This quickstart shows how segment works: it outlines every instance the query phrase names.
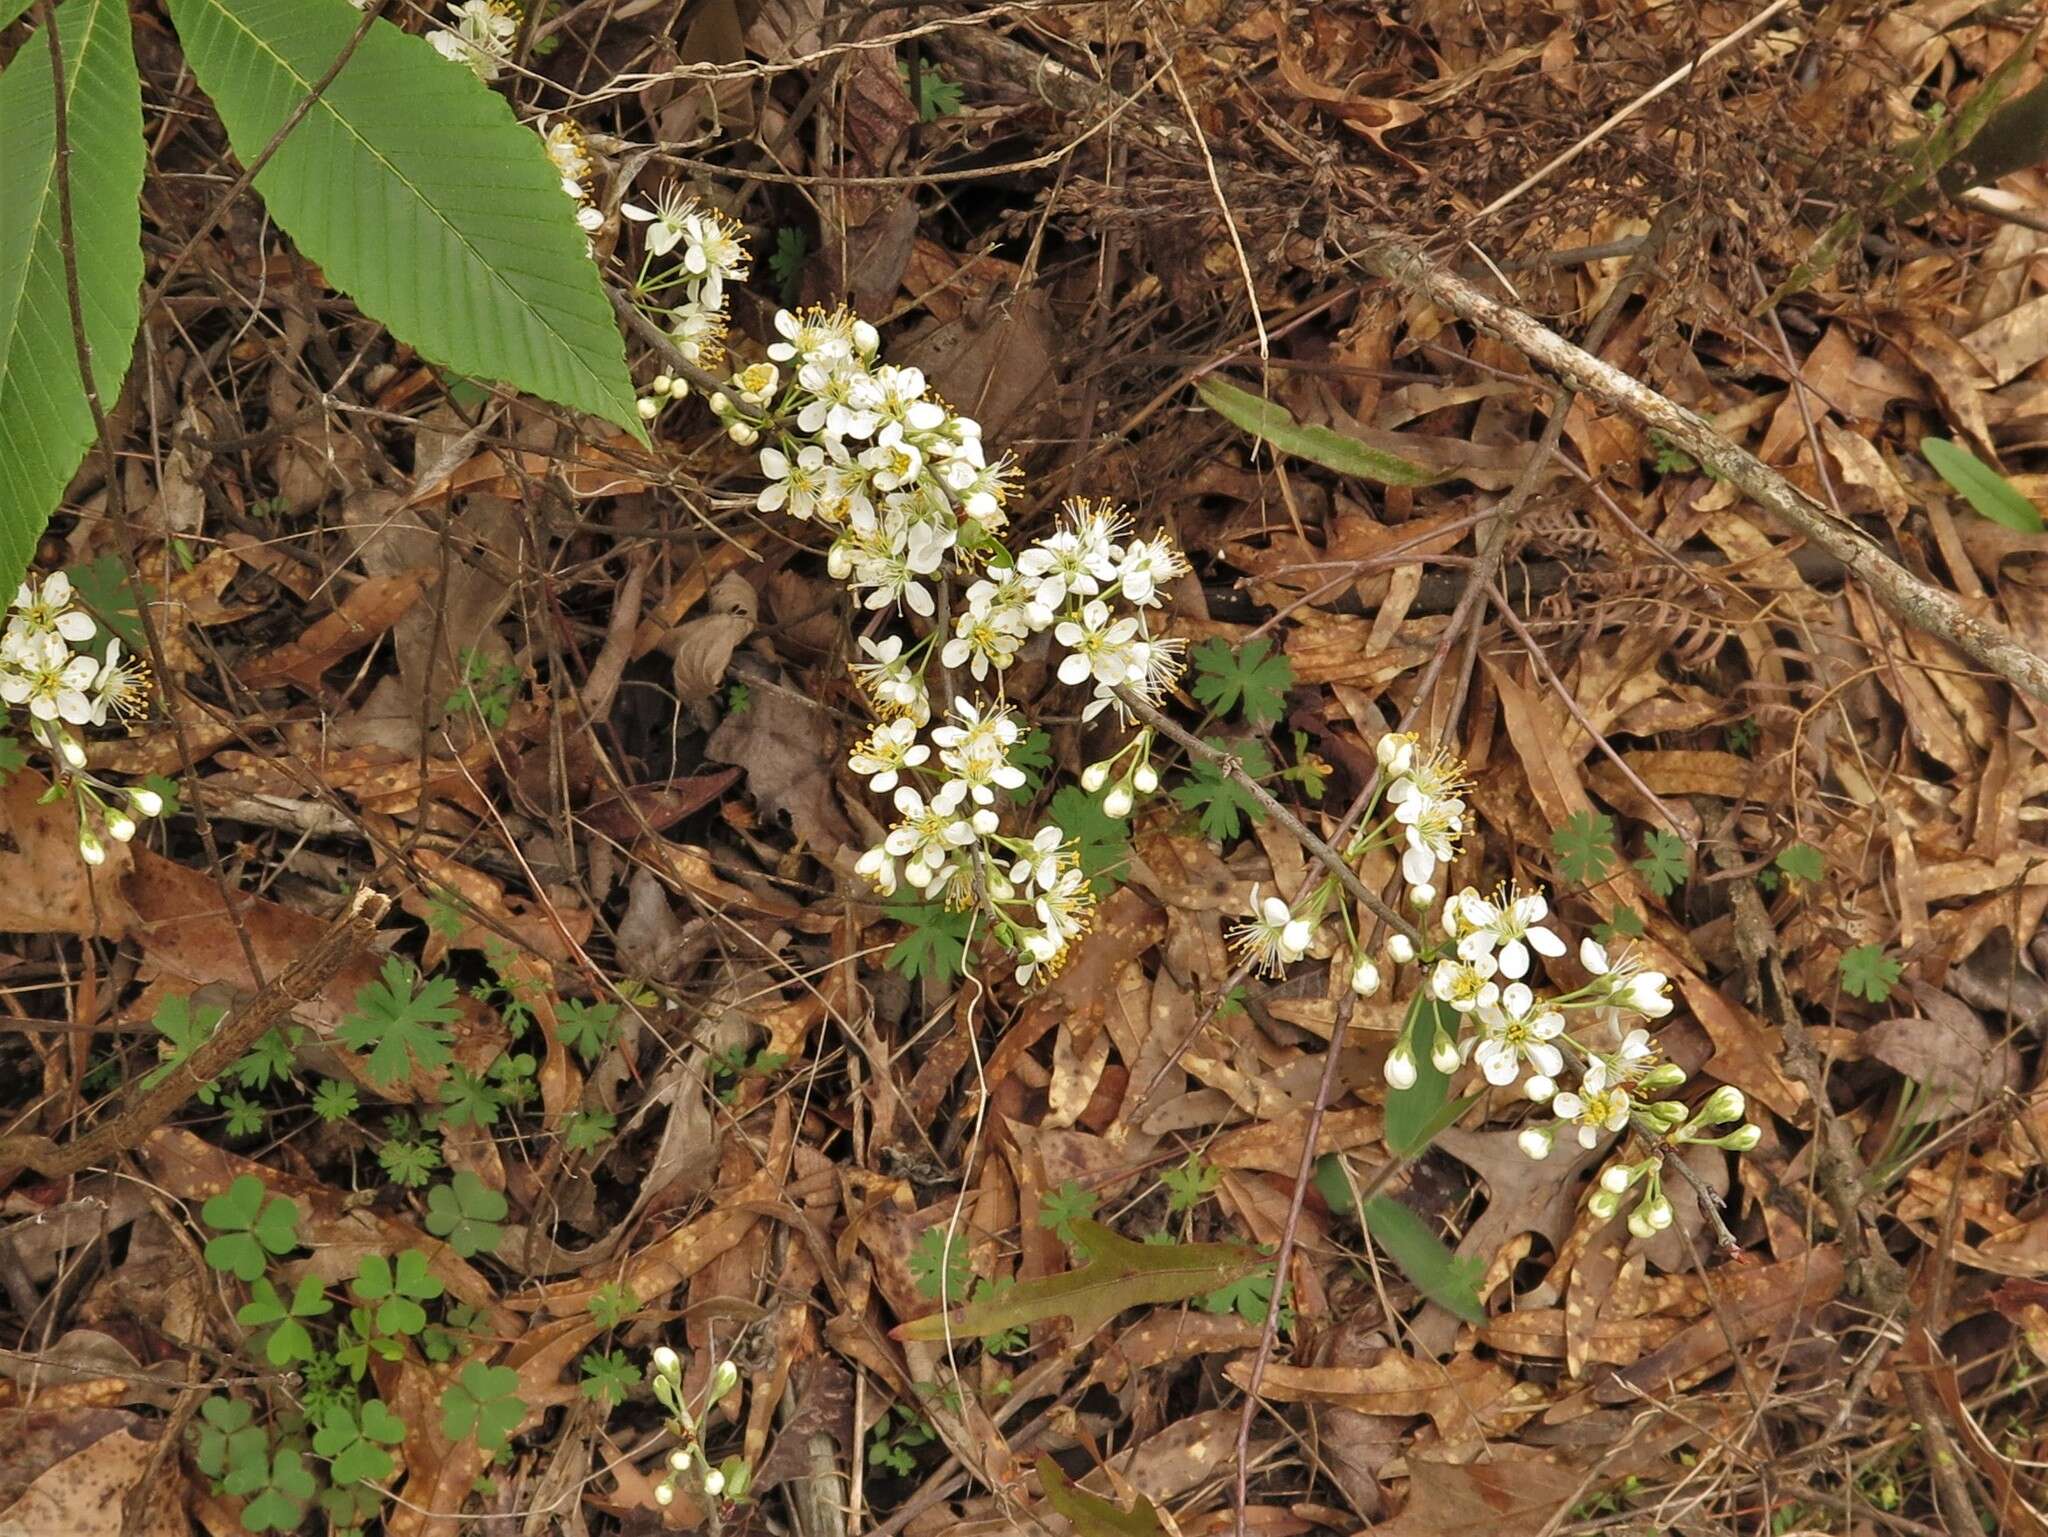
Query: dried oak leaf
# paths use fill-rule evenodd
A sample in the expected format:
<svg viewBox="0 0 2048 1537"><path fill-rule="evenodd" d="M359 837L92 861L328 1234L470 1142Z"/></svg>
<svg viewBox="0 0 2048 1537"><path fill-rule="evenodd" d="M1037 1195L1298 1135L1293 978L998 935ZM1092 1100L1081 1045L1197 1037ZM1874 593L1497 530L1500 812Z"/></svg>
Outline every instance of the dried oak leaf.
<svg viewBox="0 0 2048 1537"><path fill-rule="evenodd" d="M837 738L828 712L796 691L782 686L753 688L747 709L728 715L704 746L707 759L738 765L745 771L750 792L763 807L787 813L800 840L824 855L854 840L853 831L834 796L831 769L837 755Z"/></svg>

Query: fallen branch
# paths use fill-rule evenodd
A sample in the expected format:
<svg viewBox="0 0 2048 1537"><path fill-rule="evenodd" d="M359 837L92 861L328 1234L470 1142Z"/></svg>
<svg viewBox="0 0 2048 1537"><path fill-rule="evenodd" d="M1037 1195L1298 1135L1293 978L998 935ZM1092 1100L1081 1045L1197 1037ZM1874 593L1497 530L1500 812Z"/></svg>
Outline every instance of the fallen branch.
<svg viewBox="0 0 2048 1537"><path fill-rule="evenodd" d="M0 1136L0 1169L24 1165L49 1178L65 1177L137 1146L201 1088L218 1077L295 1007L309 1002L352 959L371 945L377 923L389 908L388 899L366 889L357 891L349 906L305 953L256 993L231 1010L204 1043L180 1061L157 1083L137 1093L124 1109L89 1132L63 1145L41 1135Z"/></svg>
<svg viewBox="0 0 2048 1537"><path fill-rule="evenodd" d="M1350 255L1358 264L1413 291L1512 346L1575 389L1596 397L1664 435L1671 443L1838 560L1895 616L1953 645L2030 696L2048 703L2048 662L1999 625L1973 617L1953 595L1921 581L1896 562L1859 528L1835 517L1768 466L1723 436L1709 421L1556 334L1536 320L1439 267L1408 246L1375 231L1360 230Z"/></svg>

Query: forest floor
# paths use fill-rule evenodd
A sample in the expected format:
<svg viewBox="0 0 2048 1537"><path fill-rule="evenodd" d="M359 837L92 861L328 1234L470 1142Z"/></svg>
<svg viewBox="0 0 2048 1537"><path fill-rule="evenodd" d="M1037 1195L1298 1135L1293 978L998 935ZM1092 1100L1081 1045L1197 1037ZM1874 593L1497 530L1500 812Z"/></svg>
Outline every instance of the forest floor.
<svg viewBox="0 0 2048 1537"><path fill-rule="evenodd" d="M163 786L173 809L95 868L30 766L0 791L0 1152L48 1137L58 1156L0 1157L0 1535L104 1537L281 1530L850 1537L1666 1533L2048 1533L2048 702L1928 617L1930 597L2048 655L2048 178L2039 153L2048 50L2037 5L1351 4L1278 1L851 6L816 0L590 0L547 8L496 86L521 115L581 129L604 272L630 290L648 226L620 213L675 181L743 226L753 274L729 293L734 361L760 358L779 306L849 305L1020 468L1010 529L1036 538L1075 496L1111 501L1189 554L1159 621L1194 663L1161 707L1324 836L1375 777L1374 743L1401 726L1465 760L1469 824L1444 887L1545 889L1559 930L1626 947L1672 981L1658 1048L1691 1076L1681 1098L1740 1089L1759 1144L1685 1153L1668 1227L1644 1238L1586 1203L1609 1147L1525 1158L1526 1099L1484 1092L1434 1139L1404 1140L1383 1072L1414 976L1354 999L1341 956L1247 978L1229 939L1261 893L1303 890L1317 857L1217 765L1161 740L1162 792L1119 819L1076 780L1114 733L1027 647L1004 689L1037 729L1017 807L1076 836L1100 909L1063 970L1025 986L968 915L878 896L854 868L890 815L846 763L866 718L848 663L872 621L828 574L820 529L759 508L760 463L693 400L629 434L446 374L328 288L248 194L211 219L234 162L154 6L134 6L149 144L145 285L196 242L155 305L110 426L122 484L89 457L43 544L108 629L161 656L152 709L94 746L94 772ZM657 1497L677 1435L647 1376L657 1346L677 1350L697 1443L728 1489ZM901 1326L1095 1265L1116 1291L976 1316L934 1343ZM145 1104L151 1070L254 1020L252 1043L197 1093ZM1566 378L1460 294L1502 306L1626 376ZM1422 1260L1358 1215L1373 1192L1420 1220ZM1640 396L1697 412L1709 438L1667 427ZM664 356L627 331L643 389Z"/></svg>

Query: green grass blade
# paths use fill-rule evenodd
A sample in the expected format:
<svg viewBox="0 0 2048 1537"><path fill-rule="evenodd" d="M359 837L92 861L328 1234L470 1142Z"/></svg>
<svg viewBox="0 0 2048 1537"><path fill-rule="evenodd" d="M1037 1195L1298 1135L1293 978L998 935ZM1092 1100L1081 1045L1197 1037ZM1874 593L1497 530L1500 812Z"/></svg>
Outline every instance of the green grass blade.
<svg viewBox="0 0 2048 1537"><path fill-rule="evenodd" d="M1326 427L1299 423L1282 405L1210 375L1198 381L1197 390L1204 403L1237 426L1280 449L1342 473L1386 484L1414 486L1434 483L1441 477L1425 467L1370 447Z"/></svg>
<svg viewBox="0 0 2048 1537"><path fill-rule="evenodd" d="M504 99L424 42L381 20L255 180L272 213L326 276L401 339L459 374L495 380L619 424L644 440L618 326L558 178L537 136L517 122ZM253 161L347 45L360 20L346 0L169 0L187 59L218 109L237 155Z"/></svg>
<svg viewBox="0 0 2048 1537"><path fill-rule="evenodd" d="M1946 483L1963 496L1981 516L2020 533L2041 533L2045 527L2041 513L2010 481L1977 458L1972 452L1951 441L1929 437L1921 439L1920 452Z"/></svg>
<svg viewBox="0 0 2048 1537"><path fill-rule="evenodd" d="M40 31L26 42L0 77L0 284L0 602L10 599L62 492L95 438L79 372L60 242L61 222L55 175L55 93L45 37ZM126 0L70 0L55 12L66 68L69 163L80 295L98 395L110 410L130 364L138 321L141 274L139 199L145 160L139 91Z"/></svg>

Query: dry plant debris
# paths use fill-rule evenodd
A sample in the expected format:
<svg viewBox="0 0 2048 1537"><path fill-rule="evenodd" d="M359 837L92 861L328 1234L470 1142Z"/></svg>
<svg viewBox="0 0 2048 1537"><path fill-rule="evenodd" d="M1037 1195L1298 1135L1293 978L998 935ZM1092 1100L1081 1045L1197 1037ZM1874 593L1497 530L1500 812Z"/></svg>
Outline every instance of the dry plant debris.
<svg viewBox="0 0 2048 1537"><path fill-rule="evenodd" d="M2048 1532L2048 136L2048 29L2035 5L1524 5L594 3L0 2L0 140L27 147L0 242L0 543L31 566L0 654L0 1001L0 1534L368 1533L1220 1534ZM321 212L320 156L352 132L395 158L422 254L400 271ZM513 358L436 285L473 257L537 327ZM895 548L832 498L842 470L875 496L945 485ZM1649 1027L1586 1047L1523 979ZM516 272L526 196L562 206L529 255L576 278L544 300ZM526 159L471 197L462 157L515 139ZM221 62L243 34L284 41L239 87ZM1439 747L1464 773L1416 801ZM1425 974L1418 953L1485 934Z"/></svg>

